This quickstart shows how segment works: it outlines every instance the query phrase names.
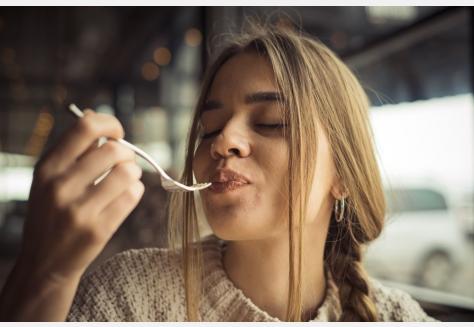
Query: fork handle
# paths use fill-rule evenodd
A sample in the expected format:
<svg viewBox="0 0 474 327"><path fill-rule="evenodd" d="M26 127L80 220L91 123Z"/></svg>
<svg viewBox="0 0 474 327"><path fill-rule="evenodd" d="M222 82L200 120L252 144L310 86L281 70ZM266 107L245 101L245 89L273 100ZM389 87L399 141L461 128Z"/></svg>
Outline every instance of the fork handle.
<svg viewBox="0 0 474 327"><path fill-rule="evenodd" d="M155 163L153 159L145 152L136 146L128 142L123 139L115 139L117 142L125 146L133 151L138 155L141 157L154 167L161 175L162 176L167 179L171 179L161 167Z"/></svg>

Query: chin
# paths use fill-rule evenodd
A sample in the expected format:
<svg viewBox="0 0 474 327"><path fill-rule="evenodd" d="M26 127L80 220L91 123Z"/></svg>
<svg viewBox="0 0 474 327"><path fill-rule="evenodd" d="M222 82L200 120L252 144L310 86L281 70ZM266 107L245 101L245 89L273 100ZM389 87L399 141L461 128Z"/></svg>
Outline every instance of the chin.
<svg viewBox="0 0 474 327"><path fill-rule="evenodd" d="M253 192L252 188L248 188L245 193L237 191L220 194L219 193L203 192L201 197L203 210L209 226L214 234L221 239L232 241L239 241L264 239L281 231L281 225L277 218L282 214L278 206L272 201L268 201L257 192Z"/></svg>
<svg viewBox="0 0 474 327"><path fill-rule="evenodd" d="M226 240L238 240L247 239L249 236L247 224L243 223L243 217L239 217L238 215L233 215L228 213L226 214L218 215L210 214L206 214L208 223L211 229L215 235L221 239Z"/></svg>
<svg viewBox="0 0 474 327"><path fill-rule="evenodd" d="M214 235L223 240L230 241L245 241L265 239L280 232L279 224L273 221L263 221L262 218L264 216L255 214L251 215L242 213L238 214L227 213L219 215L206 214L208 224L210 227Z"/></svg>

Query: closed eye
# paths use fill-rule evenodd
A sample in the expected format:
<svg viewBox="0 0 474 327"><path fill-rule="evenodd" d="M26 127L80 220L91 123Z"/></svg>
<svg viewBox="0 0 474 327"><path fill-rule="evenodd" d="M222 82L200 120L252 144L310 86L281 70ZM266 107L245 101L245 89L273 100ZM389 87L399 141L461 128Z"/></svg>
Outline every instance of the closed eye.
<svg viewBox="0 0 474 327"><path fill-rule="evenodd" d="M286 125L284 124L256 124L256 126L260 128L271 129L279 129L284 127Z"/></svg>
<svg viewBox="0 0 474 327"><path fill-rule="evenodd" d="M276 130L278 130L283 128L287 125L283 124L256 124L255 126L258 128L267 130L271 131ZM202 135L202 139L209 139L218 135L223 130L219 129L214 131L213 131Z"/></svg>
<svg viewBox="0 0 474 327"><path fill-rule="evenodd" d="M208 139L218 135L221 131L221 129L217 130L212 132L206 133L202 135L202 139Z"/></svg>

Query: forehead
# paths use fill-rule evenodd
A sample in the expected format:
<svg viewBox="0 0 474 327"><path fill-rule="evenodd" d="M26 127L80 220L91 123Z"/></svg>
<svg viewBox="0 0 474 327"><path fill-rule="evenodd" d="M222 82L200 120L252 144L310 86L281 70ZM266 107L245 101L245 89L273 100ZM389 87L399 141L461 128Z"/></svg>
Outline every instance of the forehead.
<svg viewBox="0 0 474 327"><path fill-rule="evenodd" d="M223 64L217 72L208 94L208 98L220 97L230 92L243 94L262 90L269 91L277 89L272 68L268 59L253 52L243 52L232 57Z"/></svg>

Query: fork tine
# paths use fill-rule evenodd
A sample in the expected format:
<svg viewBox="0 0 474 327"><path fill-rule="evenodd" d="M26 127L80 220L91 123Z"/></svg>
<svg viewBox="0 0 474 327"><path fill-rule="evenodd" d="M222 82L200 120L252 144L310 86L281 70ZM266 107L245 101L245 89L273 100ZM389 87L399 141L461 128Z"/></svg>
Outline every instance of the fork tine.
<svg viewBox="0 0 474 327"><path fill-rule="evenodd" d="M188 186L181 183L173 180L169 180L163 177L161 177L161 181L162 187L168 191L194 191L203 189L208 187L212 184L210 183L201 183L195 184L191 186Z"/></svg>

